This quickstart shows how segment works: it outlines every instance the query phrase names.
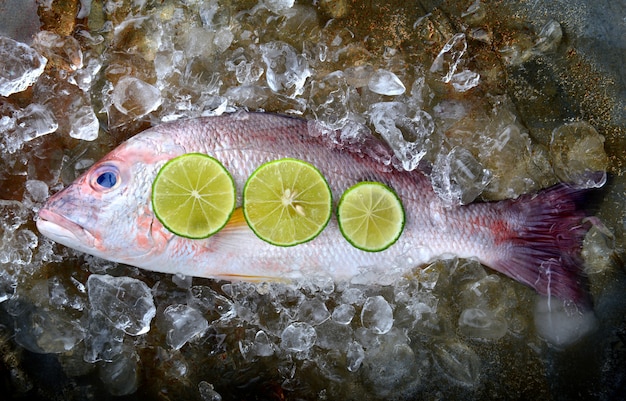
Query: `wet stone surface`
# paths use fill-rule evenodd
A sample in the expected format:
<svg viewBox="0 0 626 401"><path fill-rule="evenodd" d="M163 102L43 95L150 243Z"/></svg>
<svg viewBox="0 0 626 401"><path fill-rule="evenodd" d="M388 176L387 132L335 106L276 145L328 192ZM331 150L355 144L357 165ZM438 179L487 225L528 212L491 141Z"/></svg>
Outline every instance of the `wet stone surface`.
<svg viewBox="0 0 626 401"><path fill-rule="evenodd" d="M39 2L37 8L6 0L0 19L0 313L0 391L10 399L298 400L467 399L613 400L626 392L626 310L624 260L626 221L626 127L623 37L626 8L618 2L457 1L379 2L264 0L66 1ZM564 181L595 190L585 202L604 224L595 224L584 239L582 254L594 301L593 313L539 297L531 290L471 260L437 260L426 266L412 266L410 261L396 261L411 267L402 278L376 277L376 284L336 282L315 276L296 283L236 283L154 273L88 256L54 243L38 233L33 219L47 197L64 187L120 142L158 122L230 112L240 107L316 119L343 142L359 146L361 152L408 170L424 168L436 193L449 206L516 197ZM395 156L393 162L366 144L370 133L388 142Z"/></svg>

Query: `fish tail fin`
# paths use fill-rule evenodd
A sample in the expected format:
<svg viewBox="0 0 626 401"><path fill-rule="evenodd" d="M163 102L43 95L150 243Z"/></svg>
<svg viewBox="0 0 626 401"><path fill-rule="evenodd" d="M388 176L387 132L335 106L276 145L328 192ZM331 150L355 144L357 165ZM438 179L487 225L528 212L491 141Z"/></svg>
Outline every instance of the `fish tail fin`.
<svg viewBox="0 0 626 401"><path fill-rule="evenodd" d="M593 223L600 221L593 217L588 217L581 207L589 191L584 189L577 189L565 184L560 184L534 195L524 195L505 206L513 223L502 244L506 246L506 252L494 263L493 268L533 288L540 294L573 302L581 308L591 308L593 304L589 289L589 283L583 269L584 263L581 254L583 238Z"/></svg>

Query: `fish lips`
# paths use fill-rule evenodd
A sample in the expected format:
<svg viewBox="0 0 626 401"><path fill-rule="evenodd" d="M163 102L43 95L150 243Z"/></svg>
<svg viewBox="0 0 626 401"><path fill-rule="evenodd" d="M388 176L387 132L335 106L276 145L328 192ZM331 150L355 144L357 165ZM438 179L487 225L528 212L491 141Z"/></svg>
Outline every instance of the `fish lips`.
<svg viewBox="0 0 626 401"><path fill-rule="evenodd" d="M96 246L96 239L91 233L81 226L65 217L46 208L42 208L39 212L36 224L39 231L47 237L60 244L86 252L93 251Z"/></svg>

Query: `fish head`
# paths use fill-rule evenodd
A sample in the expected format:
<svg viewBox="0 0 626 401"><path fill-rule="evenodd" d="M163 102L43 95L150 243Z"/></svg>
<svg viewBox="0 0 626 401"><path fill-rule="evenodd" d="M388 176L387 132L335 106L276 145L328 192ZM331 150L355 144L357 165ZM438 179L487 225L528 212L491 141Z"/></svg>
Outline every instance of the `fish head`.
<svg viewBox="0 0 626 401"><path fill-rule="evenodd" d="M183 153L184 149L165 139L161 141L157 138L145 135L132 138L118 147L99 161L67 187L50 197L38 213L37 226L40 232L54 241L74 249L113 261L137 265L143 265L150 262L151 257L163 250L171 236L154 216L151 205L151 191L153 181L162 165L172 158Z"/></svg>

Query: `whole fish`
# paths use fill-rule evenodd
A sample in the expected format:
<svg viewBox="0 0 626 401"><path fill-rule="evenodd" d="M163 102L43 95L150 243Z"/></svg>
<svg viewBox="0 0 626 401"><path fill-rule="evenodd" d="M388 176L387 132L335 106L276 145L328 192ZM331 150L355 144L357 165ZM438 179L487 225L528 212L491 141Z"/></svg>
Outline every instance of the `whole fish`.
<svg viewBox="0 0 626 401"><path fill-rule="evenodd" d="M129 139L100 160L68 187L52 196L39 212L37 223L39 231L56 242L105 259L159 272L220 279L257 281L288 280L317 276L372 284L396 272L400 274L437 258L456 257L476 259L485 265L533 288L541 294L558 297L581 305L589 302L584 278L581 274L580 247L586 229L583 224L585 216L575 205L583 192L562 184L536 194L498 202L475 203L459 207L446 207L434 192L427 177L419 171L400 171L380 162L381 155L393 157L391 150L373 137L360 147L342 143L337 135L324 135L321 126L313 121L262 113L239 112L222 116L191 119L158 125ZM189 152L202 152L220 160L233 176L241 205L241 190L247 178L261 163L286 157L301 159L315 165L329 181L335 205L346 188L365 180L385 183L396 191L405 208L406 222L404 232L395 244L382 252L367 252L355 248L343 239L334 216L320 235L310 242L288 248L273 246L256 237L237 209L224 229L207 239L194 240L176 236L163 227L151 209L151 185L160 168L170 159Z"/></svg>

